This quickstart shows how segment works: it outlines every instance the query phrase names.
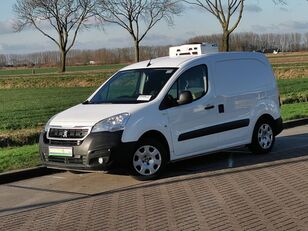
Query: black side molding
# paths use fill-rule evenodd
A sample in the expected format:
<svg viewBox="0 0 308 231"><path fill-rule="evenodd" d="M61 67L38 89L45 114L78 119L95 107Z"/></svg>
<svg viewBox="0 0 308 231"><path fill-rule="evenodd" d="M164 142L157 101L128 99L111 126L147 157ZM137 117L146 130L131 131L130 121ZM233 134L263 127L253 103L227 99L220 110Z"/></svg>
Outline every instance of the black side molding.
<svg viewBox="0 0 308 231"><path fill-rule="evenodd" d="M186 140L200 137L214 134L227 131L244 127L246 127L249 125L250 121L249 119L242 119L244 120L239 120L231 122L221 124L209 127L196 130L185 133L179 135L178 140L178 141L182 141Z"/></svg>

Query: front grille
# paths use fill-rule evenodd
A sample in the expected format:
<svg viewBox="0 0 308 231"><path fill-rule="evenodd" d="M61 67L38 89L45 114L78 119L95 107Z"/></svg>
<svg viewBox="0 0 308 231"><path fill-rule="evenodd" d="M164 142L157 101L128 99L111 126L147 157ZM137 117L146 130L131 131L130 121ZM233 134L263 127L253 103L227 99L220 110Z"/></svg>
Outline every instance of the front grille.
<svg viewBox="0 0 308 231"><path fill-rule="evenodd" d="M77 146L81 145L82 141L70 140L49 140L49 144L53 145L62 146Z"/></svg>
<svg viewBox="0 0 308 231"><path fill-rule="evenodd" d="M74 139L81 139L85 137L88 133L89 130L87 129L70 129L54 128L50 128L49 133L49 137L52 138L57 138Z"/></svg>
<svg viewBox="0 0 308 231"><path fill-rule="evenodd" d="M49 156L48 159L48 161L57 163L68 164L83 164L83 160L81 156L81 158L75 158L61 157Z"/></svg>

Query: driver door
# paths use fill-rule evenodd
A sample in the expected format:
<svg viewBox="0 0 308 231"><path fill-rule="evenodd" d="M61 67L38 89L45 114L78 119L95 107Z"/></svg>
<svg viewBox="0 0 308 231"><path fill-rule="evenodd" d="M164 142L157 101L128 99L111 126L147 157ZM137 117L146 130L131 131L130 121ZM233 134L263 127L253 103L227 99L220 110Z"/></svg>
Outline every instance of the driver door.
<svg viewBox="0 0 308 231"><path fill-rule="evenodd" d="M203 153L216 148L218 143L218 139L217 134L211 134L207 129L217 123L217 109L215 106L215 99L211 85L207 75L207 65L198 65L187 70L178 78L169 91L167 97L177 101L170 108L166 109L169 121L169 127L171 132L174 151L176 157L171 159L186 157ZM184 91L190 91L192 95L192 102L182 105L178 103L179 95Z"/></svg>

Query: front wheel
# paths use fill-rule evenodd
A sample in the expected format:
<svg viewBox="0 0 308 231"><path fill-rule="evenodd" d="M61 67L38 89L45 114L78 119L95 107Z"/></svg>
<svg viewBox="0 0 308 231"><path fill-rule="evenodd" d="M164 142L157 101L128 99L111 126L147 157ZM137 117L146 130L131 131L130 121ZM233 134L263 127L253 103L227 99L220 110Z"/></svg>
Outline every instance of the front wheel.
<svg viewBox="0 0 308 231"><path fill-rule="evenodd" d="M257 122L255 127L254 130L251 144L249 145L249 149L254 153L258 154L259 153L267 153L271 151L273 147L275 140L274 131L273 133L272 123L266 120L261 120Z"/></svg>
<svg viewBox="0 0 308 231"><path fill-rule="evenodd" d="M130 161L131 169L133 177L139 180L148 180L155 179L159 177L163 171L166 165L167 161L167 152L165 147L159 142L155 140L149 139L148 138L142 140L137 146L134 152L131 156Z"/></svg>

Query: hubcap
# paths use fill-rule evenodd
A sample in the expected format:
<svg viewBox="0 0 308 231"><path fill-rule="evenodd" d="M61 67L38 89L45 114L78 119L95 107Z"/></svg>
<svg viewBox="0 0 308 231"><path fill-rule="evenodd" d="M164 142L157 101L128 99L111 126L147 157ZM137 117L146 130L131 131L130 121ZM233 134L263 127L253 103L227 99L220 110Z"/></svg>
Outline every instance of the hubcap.
<svg viewBox="0 0 308 231"><path fill-rule="evenodd" d="M258 140L259 144L263 149L267 149L268 148L272 145L273 139L273 132L271 127L267 124L262 124L259 129L258 132Z"/></svg>
<svg viewBox="0 0 308 231"><path fill-rule="evenodd" d="M135 170L140 174L146 176L152 175L156 173L159 169L162 161L161 154L158 149L154 147L149 145L144 145L146 146L142 146L134 153L133 160L133 165Z"/></svg>

